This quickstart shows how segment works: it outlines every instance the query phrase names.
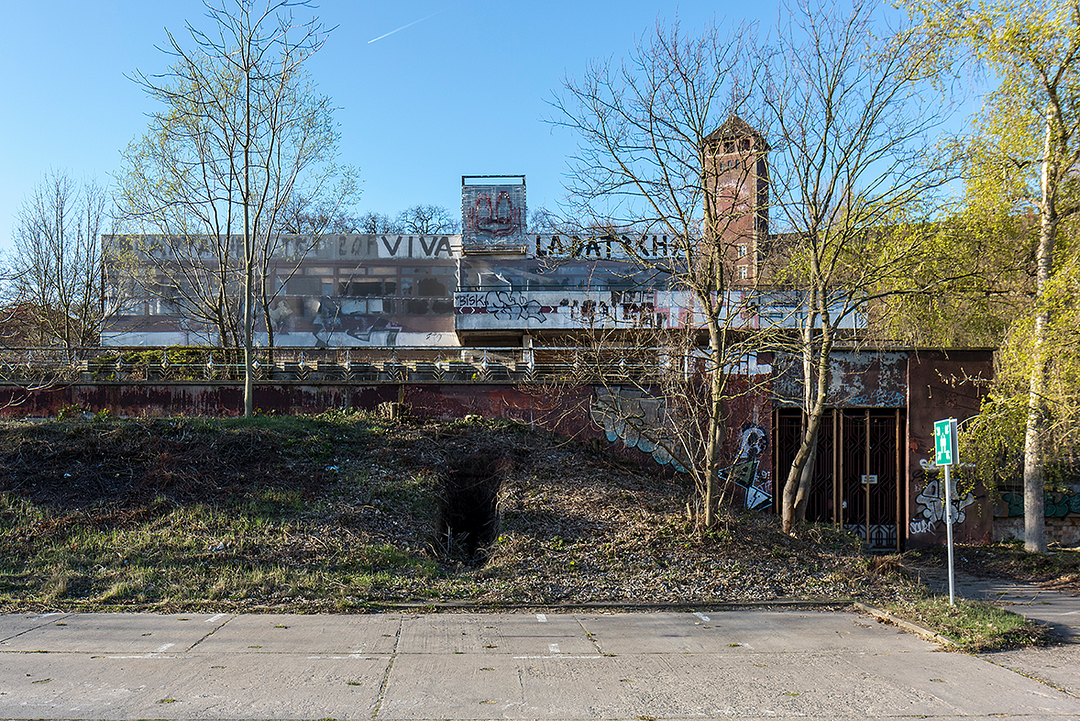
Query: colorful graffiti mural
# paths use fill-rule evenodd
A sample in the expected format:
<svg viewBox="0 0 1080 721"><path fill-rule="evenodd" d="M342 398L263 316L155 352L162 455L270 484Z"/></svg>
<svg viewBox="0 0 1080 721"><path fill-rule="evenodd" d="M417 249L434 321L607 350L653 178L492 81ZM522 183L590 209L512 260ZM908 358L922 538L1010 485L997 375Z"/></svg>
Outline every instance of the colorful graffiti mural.
<svg viewBox="0 0 1080 721"><path fill-rule="evenodd" d="M637 389L618 389L598 388L590 401L589 418L604 430L609 443L620 439L628 448L634 448L650 455L661 465L668 465L684 473L691 462L685 452L685 444L674 431L663 399L649 396ZM739 448L735 462L719 471L720 478L733 486L744 489L744 506L758 510L772 506L771 473L761 467L762 458L767 458L768 434L763 427L746 422L742 427Z"/></svg>
<svg viewBox="0 0 1080 721"><path fill-rule="evenodd" d="M772 505L772 492L771 475L769 471L761 468L761 459L766 456L768 445L768 435L765 429L753 424L745 423L741 432L740 449L734 463L720 473L727 481L744 489L745 493L744 507L760 510L766 509Z"/></svg>

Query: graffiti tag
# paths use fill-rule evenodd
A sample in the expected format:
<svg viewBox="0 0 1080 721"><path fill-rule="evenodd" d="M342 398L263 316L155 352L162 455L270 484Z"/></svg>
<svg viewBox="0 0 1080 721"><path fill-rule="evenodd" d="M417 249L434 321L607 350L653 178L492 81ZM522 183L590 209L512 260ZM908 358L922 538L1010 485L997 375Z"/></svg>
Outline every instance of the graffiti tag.
<svg viewBox="0 0 1080 721"><path fill-rule="evenodd" d="M547 315L558 313L558 306L547 306L523 294L510 291L491 291L483 294L471 293L463 293L455 294L455 313L460 314L492 314L499 320L518 320L527 321L534 320L542 323L547 320Z"/></svg>
<svg viewBox="0 0 1080 721"><path fill-rule="evenodd" d="M921 492L916 496L917 512L916 517L911 520L909 527L911 534L930 533L936 531L938 524L945 524L945 515L944 482L936 472L924 474L927 480ZM954 524L962 524L966 519L966 508L976 502L972 491L960 498L955 481L951 481L952 516Z"/></svg>
<svg viewBox="0 0 1080 721"><path fill-rule="evenodd" d="M1080 514L1080 493L1057 493L1045 492L1044 497L1044 515L1048 518L1064 517L1073 514ZM1022 493L1007 492L1002 494L1002 499L1008 506L1007 516L1024 516L1024 500Z"/></svg>
<svg viewBox="0 0 1080 721"><path fill-rule="evenodd" d="M625 259L635 256L643 258L661 258L670 256L676 250L676 244L666 235L656 235L636 237L607 235L599 237L587 237L537 234L536 239L537 257L560 256L599 259Z"/></svg>

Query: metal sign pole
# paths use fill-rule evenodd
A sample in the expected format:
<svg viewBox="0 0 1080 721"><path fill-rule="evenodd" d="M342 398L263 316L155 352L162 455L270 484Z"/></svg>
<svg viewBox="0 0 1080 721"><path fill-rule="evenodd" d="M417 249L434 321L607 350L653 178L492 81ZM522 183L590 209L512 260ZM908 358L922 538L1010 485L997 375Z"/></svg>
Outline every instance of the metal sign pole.
<svg viewBox="0 0 1080 721"><path fill-rule="evenodd" d="M951 466L957 462L958 450L957 423L955 417L935 422L934 427L935 451L936 465L944 468L944 519L946 524L949 586L949 602L951 606L955 605L954 576L954 563L952 502L951 493Z"/></svg>
<svg viewBox="0 0 1080 721"><path fill-rule="evenodd" d="M945 519L947 531L948 565L949 599L950 606L955 606L954 579L954 554L952 520L951 481L951 473L950 475L951 464L944 466L945 500Z"/></svg>

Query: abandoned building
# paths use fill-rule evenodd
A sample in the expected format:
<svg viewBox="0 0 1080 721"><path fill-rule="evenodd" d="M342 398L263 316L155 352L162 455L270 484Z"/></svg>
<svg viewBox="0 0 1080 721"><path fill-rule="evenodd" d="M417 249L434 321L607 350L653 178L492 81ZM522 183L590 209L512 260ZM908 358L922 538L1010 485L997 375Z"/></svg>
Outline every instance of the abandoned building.
<svg viewBox="0 0 1080 721"><path fill-rule="evenodd" d="M584 236L527 231L525 176L467 176L462 178L462 233L453 235L336 234L322 237L281 237L267 259L263 313L256 315L256 344L274 346L273 360L259 370L255 405L290 412L345 406L369 408L388 401L405 403L416 413L451 417L474 413L546 425L565 433L605 438L628 452L646 454L662 464L678 464L653 443L612 419L612 407L647 417L664 402L616 379L628 371L612 359L612 382L583 384L557 398L541 390L567 373L567 349L596 336L647 338L701 326L692 294L663 272L643 271L641 260L673 259L682 239L660 233ZM808 517L849 528L878 551L939 544L945 533L943 491L933 459L932 424L938 418L965 418L979 412L978 380L992 374L991 351L848 347L834 352L829 415L819 441ZM759 266L769 240L767 144L749 126L734 117L711 136L714 202L728 211L723 228L730 317L747 328L789 324L798 316L801 300L767 287ZM750 353L735 372L754 379L754 392L731 402L727 447L731 465L724 473L737 504L773 510L802 428L800 375L783 353ZM143 283L133 284L120 263L112 266L109 281L118 309L102 336L102 345L115 348L216 345L216 329L185 310L186 279L168 255L169 238L108 236L105 245L139 254ZM87 368L84 382L70 388L68 401L125 412L235 412L240 405L236 379L215 375L212 355L205 376L179 378L173 366L131 368L117 354L116 367ZM986 541L1009 525L1010 508L977 491L953 495L959 540ZM188 264L196 275L221 270L212 253L200 251L202 260ZM220 276L226 285L239 282L235 267Z"/></svg>

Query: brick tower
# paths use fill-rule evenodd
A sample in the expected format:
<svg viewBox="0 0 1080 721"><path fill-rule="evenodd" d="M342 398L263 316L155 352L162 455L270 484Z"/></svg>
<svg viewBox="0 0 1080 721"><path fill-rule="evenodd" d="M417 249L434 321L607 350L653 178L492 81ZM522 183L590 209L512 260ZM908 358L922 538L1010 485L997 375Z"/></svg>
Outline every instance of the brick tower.
<svg viewBox="0 0 1080 721"><path fill-rule="evenodd" d="M711 191L706 201L711 204L712 223L707 223L704 232L706 238L718 238L731 273L731 283L738 285L753 284L759 275L760 254L764 252L768 234L769 179L766 155L769 149L762 135L738 116L731 115L727 121L705 139L705 187Z"/></svg>

